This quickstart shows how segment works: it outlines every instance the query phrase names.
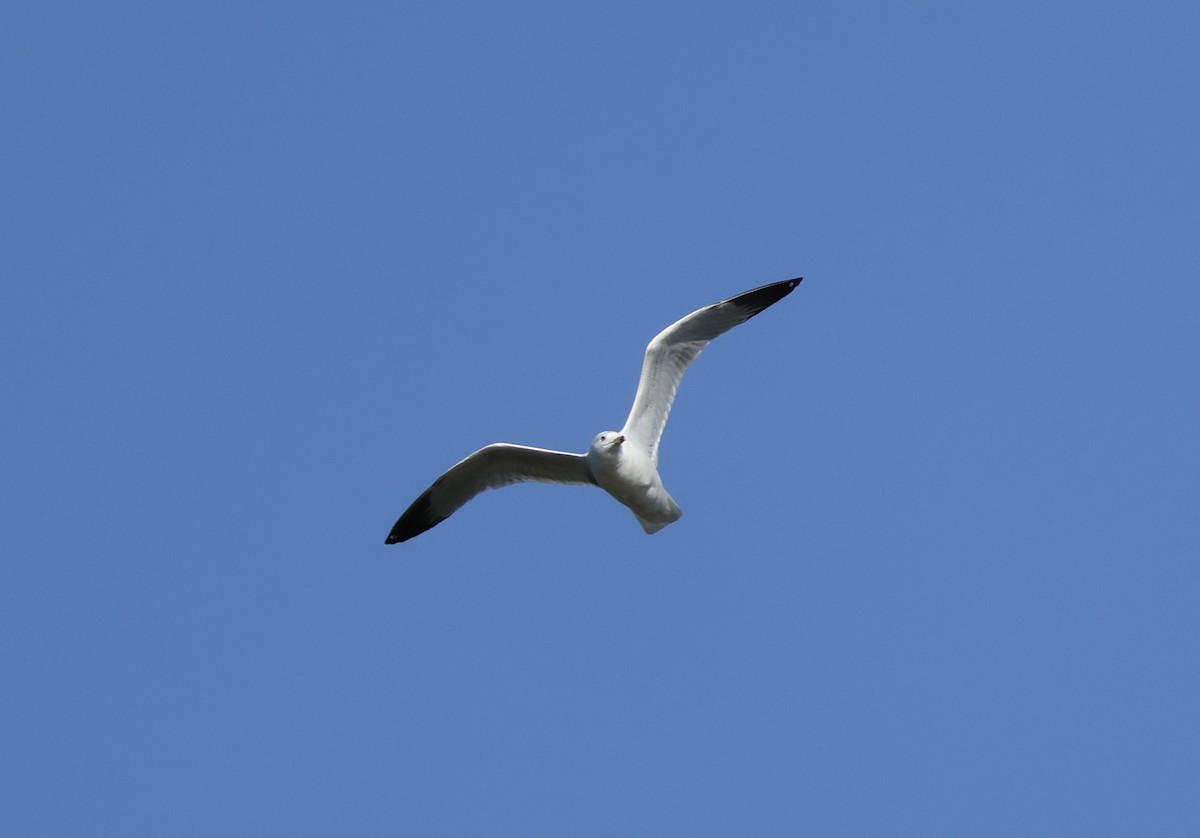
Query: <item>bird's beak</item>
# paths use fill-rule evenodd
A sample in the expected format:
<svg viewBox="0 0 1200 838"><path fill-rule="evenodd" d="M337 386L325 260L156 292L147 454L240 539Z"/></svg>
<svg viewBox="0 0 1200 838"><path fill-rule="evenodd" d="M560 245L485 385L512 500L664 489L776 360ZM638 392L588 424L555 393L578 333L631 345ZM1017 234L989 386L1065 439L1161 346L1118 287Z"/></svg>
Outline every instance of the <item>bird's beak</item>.
<svg viewBox="0 0 1200 838"><path fill-rule="evenodd" d="M613 439L612 445L618 445L622 444L625 440L625 435L618 435Z"/></svg>

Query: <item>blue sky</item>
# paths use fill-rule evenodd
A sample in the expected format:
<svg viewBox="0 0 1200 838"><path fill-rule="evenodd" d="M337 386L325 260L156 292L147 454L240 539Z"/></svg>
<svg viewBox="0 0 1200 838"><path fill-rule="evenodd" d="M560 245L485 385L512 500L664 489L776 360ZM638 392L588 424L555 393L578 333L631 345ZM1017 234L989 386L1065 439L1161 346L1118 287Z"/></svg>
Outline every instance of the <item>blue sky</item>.
<svg viewBox="0 0 1200 838"><path fill-rule="evenodd" d="M0 832L16 835L1195 835L1200 828L1200 615L1200 443L1200 109L1200 12L1187 3L467 4L106 4L28 3L2 12L0 384L5 395L0 584ZM622 506L593 489L525 485L487 494L415 541L384 547L393 520L441 471L479 446L501 440L576 451L626 417L646 340L698 306L795 274L806 281L779 305L714 343L686 376L663 442L661 470L685 517L649 538Z"/></svg>

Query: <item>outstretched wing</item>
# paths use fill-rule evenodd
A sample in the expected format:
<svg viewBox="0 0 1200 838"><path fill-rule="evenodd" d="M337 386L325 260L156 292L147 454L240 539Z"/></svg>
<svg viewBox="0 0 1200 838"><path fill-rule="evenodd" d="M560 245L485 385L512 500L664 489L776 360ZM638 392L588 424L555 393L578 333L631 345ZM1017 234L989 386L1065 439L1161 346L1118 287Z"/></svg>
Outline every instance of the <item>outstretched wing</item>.
<svg viewBox="0 0 1200 838"><path fill-rule="evenodd" d="M478 450L448 470L405 511L395 524L385 542L389 544L406 541L435 526L481 492L521 482L536 482L570 484L595 484L584 455L503 443L495 443Z"/></svg>
<svg viewBox="0 0 1200 838"><path fill-rule="evenodd" d="M749 319L781 299L797 287L803 278L795 278L764 286L711 305L689 314L658 334L648 345L634 402L622 433L647 452L657 466L659 442L676 393L684 372L711 340Z"/></svg>

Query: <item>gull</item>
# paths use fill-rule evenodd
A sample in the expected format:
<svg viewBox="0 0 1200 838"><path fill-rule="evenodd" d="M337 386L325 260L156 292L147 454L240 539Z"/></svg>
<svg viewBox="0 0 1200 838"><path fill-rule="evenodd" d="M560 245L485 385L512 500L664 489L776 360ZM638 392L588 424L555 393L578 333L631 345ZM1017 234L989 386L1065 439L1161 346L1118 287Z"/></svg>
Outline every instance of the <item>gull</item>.
<svg viewBox="0 0 1200 838"><path fill-rule="evenodd" d="M633 405L622 430L597 433L586 453L580 454L502 443L486 445L449 469L409 506L393 527L385 542L391 544L406 541L436 526L481 492L521 482L593 485L603 489L631 510L646 533L654 534L683 515L680 508L665 489L657 468L659 445L669 412L684 372L710 341L765 310L795 289L803 277L769 284L699 309L664 329L648 343Z"/></svg>

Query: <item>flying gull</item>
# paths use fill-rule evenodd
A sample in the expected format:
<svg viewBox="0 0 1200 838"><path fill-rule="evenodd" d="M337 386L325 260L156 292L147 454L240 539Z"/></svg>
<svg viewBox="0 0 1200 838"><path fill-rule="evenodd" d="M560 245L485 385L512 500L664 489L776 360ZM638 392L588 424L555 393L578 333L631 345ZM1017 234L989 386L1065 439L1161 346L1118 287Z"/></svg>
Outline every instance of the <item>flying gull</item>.
<svg viewBox="0 0 1200 838"><path fill-rule="evenodd" d="M481 492L521 482L597 485L631 510L647 534L653 534L681 517L682 511L666 491L657 470L660 439L683 374L710 341L766 309L794 290L803 278L796 278L766 285L692 312L661 332L648 344L633 405L623 429L598 433L585 455L496 442L475 452L440 476L399 518L385 541L389 544L406 541L434 527Z"/></svg>

